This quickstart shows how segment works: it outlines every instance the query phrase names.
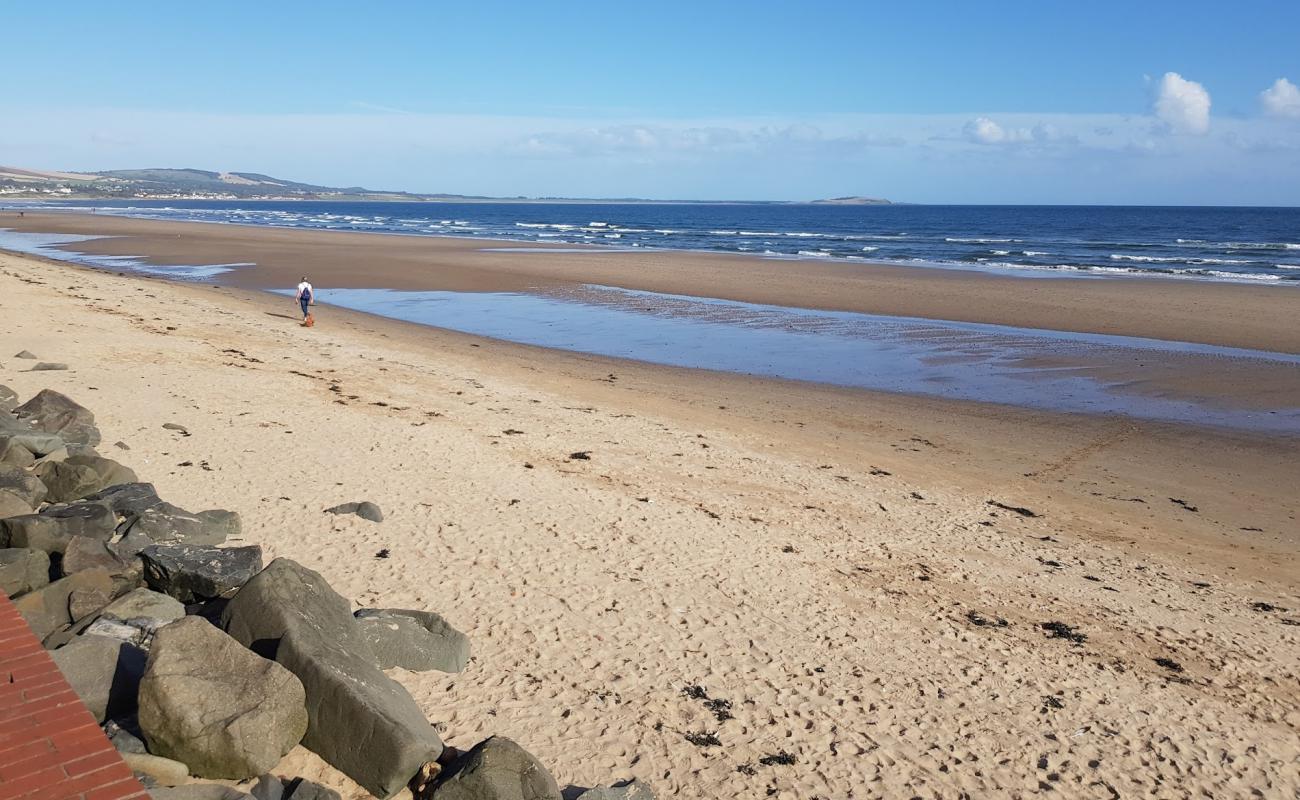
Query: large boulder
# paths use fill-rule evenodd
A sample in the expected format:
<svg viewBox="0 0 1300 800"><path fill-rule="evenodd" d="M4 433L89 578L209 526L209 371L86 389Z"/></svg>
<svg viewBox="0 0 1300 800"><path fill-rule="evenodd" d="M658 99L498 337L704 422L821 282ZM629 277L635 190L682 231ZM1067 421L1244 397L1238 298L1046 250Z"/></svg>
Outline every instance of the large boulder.
<svg viewBox="0 0 1300 800"><path fill-rule="evenodd" d="M222 625L236 640L283 665L300 678L306 691L309 725L302 743L378 798L389 798L403 788L425 764L436 761L444 749L441 740L406 689L382 673L346 599L332 590L321 575L290 560L277 559L240 589L223 611Z"/></svg>
<svg viewBox="0 0 1300 800"><path fill-rule="evenodd" d="M270 774L261 776L250 792L255 800L342 800L341 795L333 790L302 778L282 779Z"/></svg>
<svg viewBox="0 0 1300 800"><path fill-rule="evenodd" d="M6 489L0 489L0 519L29 514L33 512L33 507L23 498L17 494ZM5 534L0 533L0 538Z"/></svg>
<svg viewBox="0 0 1300 800"><path fill-rule="evenodd" d="M58 435L66 442L93 446L98 444L101 438L92 413L61 393L46 388L28 401L13 410L14 415L30 424L36 429Z"/></svg>
<svg viewBox="0 0 1300 800"><path fill-rule="evenodd" d="M86 466L94 470L99 477L99 486L104 487L137 483L138 478L133 470L114 460L93 453L70 455L63 463L79 466Z"/></svg>
<svg viewBox="0 0 1300 800"><path fill-rule="evenodd" d="M16 392L9 387L4 385L0 385L0 413L6 413L11 411L18 406L18 396Z"/></svg>
<svg viewBox="0 0 1300 800"><path fill-rule="evenodd" d="M181 602L167 595L144 588L138 588L121 596L105 607L102 612L103 616L124 620L136 618L152 618L170 622L185 616L185 607Z"/></svg>
<svg viewBox="0 0 1300 800"><path fill-rule="evenodd" d="M49 581L50 560L47 553L40 550L21 548L0 548L0 590L12 598L19 596L48 585Z"/></svg>
<svg viewBox="0 0 1300 800"><path fill-rule="evenodd" d="M25 468L32 466L35 460L35 454L23 444L12 437L0 434L0 465L4 465Z"/></svg>
<svg viewBox="0 0 1300 800"><path fill-rule="evenodd" d="M437 670L444 672L460 672L467 665L470 654L469 638L451 626L438 614L426 611L395 609L362 609L355 613L359 627L375 655L381 670L397 667L413 671Z"/></svg>
<svg viewBox="0 0 1300 800"><path fill-rule="evenodd" d="M123 559L103 540L74 535L68 542L64 550L60 568L64 576L88 569L101 568L110 572L123 584L139 585L141 577L141 565L139 559Z"/></svg>
<svg viewBox="0 0 1300 800"><path fill-rule="evenodd" d="M25 501L30 509L35 509L45 500L48 493L47 487L38 476L22 468L4 465L0 467L0 490L8 491Z"/></svg>
<svg viewBox="0 0 1300 800"><path fill-rule="evenodd" d="M67 445L59 436L33 430L24 423L0 413L0 452L8 452L9 447L20 447L32 455L33 459L37 457L46 457L61 451ZM26 466L30 463L20 452L13 455L6 455L1 461L11 461L18 466Z"/></svg>
<svg viewBox="0 0 1300 800"><path fill-rule="evenodd" d="M561 792L555 780L535 758L512 740L502 737L494 736L481 742L454 762L437 783L432 795L433 800L562 800Z"/></svg>
<svg viewBox="0 0 1300 800"><path fill-rule="evenodd" d="M260 657L205 620L191 616L165 626L156 635L139 691L138 723L151 753L184 762L193 774L200 777L242 779L257 776L272 767L301 740L308 723L303 685L291 672L274 662Z"/></svg>
<svg viewBox="0 0 1300 800"><path fill-rule="evenodd" d="M160 543L178 543L200 545L220 545L232 536L238 536L241 530L241 522L237 513L223 510L214 510L192 513L166 502L160 502L138 512L127 530L144 534L154 541Z"/></svg>
<svg viewBox="0 0 1300 800"><path fill-rule="evenodd" d="M98 597L108 596L103 605L107 605L115 588L113 578L107 571L100 569L91 569L68 576L16 599L14 604L38 639L45 639L55 632L77 621L81 617L72 615L80 611L84 617L84 607Z"/></svg>
<svg viewBox="0 0 1300 800"><path fill-rule="evenodd" d="M648 785L638 779L635 779L619 783L609 787L600 787L590 789L577 796L577 800L655 800L653 793Z"/></svg>
<svg viewBox="0 0 1300 800"><path fill-rule="evenodd" d="M40 549L50 553L63 553L74 536L106 542L114 535L116 518L104 504L80 503L67 506L49 508L39 514L30 514L0 520L0 530L10 546Z"/></svg>
<svg viewBox="0 0 1300 800"><path fill-rule="evenodd" d="M65 461L45 460L35 466L34 473L48 490L45 499L52 503L72 503L104 488L103 478L95 468L83 463L69 463Z"/></svg>
<svg viewBox="0 0 1300 800"><path fill-rule="evenodd" d="M134 709L139 683L145 667L145 655L143 651L119 640L91 635L81 635L52 653L52 658L72 687L99 722Z"/></svg>
<svg viewBox="0 0 1300 800"><path fill-rule="evenodd" d="M261 547L255 546L227 548L182 544L157 544L145 548L138 553L143 560L145 581L150 588L169 595L184 603L231 596L262 569Z"/></svg>
<svg viewBox="0 0 1300 800"><path fill-rule="evenodd" d="M122 483L105 488L84 498L88 502L105 502L119 517L130 518L137 516L144 511L162 503L153 485L149 483Z"/></svg>

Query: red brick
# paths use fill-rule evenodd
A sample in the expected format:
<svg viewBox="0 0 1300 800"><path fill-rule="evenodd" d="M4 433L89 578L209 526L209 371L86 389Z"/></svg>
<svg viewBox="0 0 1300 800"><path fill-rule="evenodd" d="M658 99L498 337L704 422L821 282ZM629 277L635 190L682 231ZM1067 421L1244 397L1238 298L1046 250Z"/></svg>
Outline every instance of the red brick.
<svg viewBox="0 0 1300 800"><path fill-rule="evenodd" d="M79 795L84 792L112 784L132 775L126 765L119 760L116 764L67 779L23 796L23 800L65 800Z"/></svg>
<svg viewBox="0 0 1300 800"><path fill-rule="evenodd" d="M3 765L15 763L38 754L52 755L55 751L53 745L43 738L21 744L0 752L0 770L4 769Z"/></svg>
<svg viewBox="0 0 1300 800"><path fill-rule="evenodd" d="M0 784L0 800L11 800L22 797L27 794L63 780L65 776L61 766L55 764L44 770L13 781L6 781Z"/></svg>
<svg viewBox="0 0 1300 800"><path fill-rule="evenodd" d="M74 760L66 760L63 765L65 771L71 778L83 774L108 766L122 763L121 759L116 750L101 750L91 751L87 748L88 752L85 756Z"/></svg>
<svg viewBox="0 0 1300 800"><path fill-rule="evenodd" d="M6 728L7 723L34 715L55 714L63 707L83 707L80 699L72 689L65 686L61 691L41 699L23 703L13 708L0 710L0 729Z"/></svg>

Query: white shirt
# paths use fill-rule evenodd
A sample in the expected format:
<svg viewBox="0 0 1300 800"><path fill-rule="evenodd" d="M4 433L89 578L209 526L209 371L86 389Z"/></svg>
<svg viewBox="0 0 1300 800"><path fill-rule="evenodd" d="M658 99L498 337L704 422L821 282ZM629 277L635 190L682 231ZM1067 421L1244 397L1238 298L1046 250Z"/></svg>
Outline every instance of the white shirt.
<svg viewBox="0 0 1300 800"><path fill-rule="evenodd" d="M314 290L312 286L309 282L303 281L297 286L297 297L300 298L305 294L303 292L310 293L314 300Z"/></svg>

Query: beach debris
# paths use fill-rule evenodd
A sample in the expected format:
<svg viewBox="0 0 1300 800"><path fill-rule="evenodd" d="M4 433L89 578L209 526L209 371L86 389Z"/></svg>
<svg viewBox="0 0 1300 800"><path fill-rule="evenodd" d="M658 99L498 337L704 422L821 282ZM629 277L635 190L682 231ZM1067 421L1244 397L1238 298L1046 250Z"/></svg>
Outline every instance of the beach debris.
<svg viewBox="0 0 1300 800"><path fill-rule="evenodd" d="M1198 507L1192 505L1185 500L1171 497L1169 498L1170 502L1192 513L1198 513L1199 511Z"/></svg>
<svg viewBox="0 0 1300 800"><path fill-rule="evenodd" d="M892 475L892 473L883 469L874 466L869 469L869 474L873 476L888 476Z"/></svg>
<svg viewBox="0 0 1300 800"><path fill-rule="evenodd" d="M571 460L591 460L590 451L577 451L572 453L567 457Z"/></svg>
<svg viewBox="0 0 1300 800"><path fill-rule="evenodd" d="M504 435L521 435L525 433L524 431L512 428L508 428L503 431Z"/></svg>
<svg viewBox="0 0 1300 800"><path fill-rule="evenodd" d="M179 424L169 422L163 424L161 428L180 433L183 437L187 437L191 435L185 427Z"/></svg>
<svg viewBox="0 0 1300 800"><path fill-rule="evenodd" d="M329 713L310 715L303 744L376 797L392 797L444 751L442 741L407 690L383 673L345 598L335 593L321 575L290 560L279 557L249 581L233 597L222 612L221 625L236 640L286 667L301 679L310 709L329 709Z"/></svg>
<svg viewBox="0 0 1300 800"><path fill-rule="evenodd" d="M698 684L694 684L683 687L682 695L688 698L701 701L705 708L710 711L719 723L725 722L734 718L731 712L732 705L731 701L720 698L710 698L706 690Z"/></svg>
<svg viewBox="0 0 1300 800"><path fill-rule="evenodd" d="M776 753L764 756L759 759L759 763L764 766L772 766L776 765L787 766L795 764L797 760L795 756L787 751L782 750Z"/></svg>
<svg viewBox="0 0 1300 800"><path fill-rule="evenodd" d="M1286 612L1288 609L1274 605L1270 603L1262 601L1252 602L1250 607L1254 610L1260 612Z"/></svg>
<svg viewBox="0 0 1300 800"><path fill-rule="evenodd" d="M69 369L68 365L64 363L54 362L39 362L29 369L32 371L65 371Z"/></svg>
<svg viewBox="0 0 1300 800"><path fill-rule="evenodd" d="M92 447L100 443L101 437L92 412L57 391L44 389L25 403L15 408L12 413L19 419L25 421L35 430L58 435L66 443L87 445Z"/></svg>
<svg viewBox="0 0 1300 800"><path fill-rule="evenodd" d="M117 448L128 452L131 448L125 442L121 441L116 441L113 446Z"/></svg>
<svg viewBox="0 0 1300 800"><path fill-rule="evenodd" d="M791 554L797 553L796 549L793 545L787 544L782 546L781 551L782 553Z"/></svg>
<svg viewBox="0 0 1300 800"><path fill-rule="evenodd" d="M992 500L987 500L987 505L1003 510L1014 513L1025 518L1036 518L1042 515L1026 507L1015 506Z"/></svg>
<svg viewBox="0 0 1300 800"><path fill-rule="evenodd" d="M454 628L435 612L401 609L362 609L353 613L360 630L376 657L376 663L385 670L397 667L418 672L434 670L451 673L463 671L470 658L469 638Z"/></svg>
<svg viewBox="0 0 1300 800"><path fill-rule="evenodd" d="M1044 695L1041 699L1042 707L1039 713L1047 713L1051 710L1059 710L1065 707L1064 701L1059 697L1055 695Z"/></svg>
<svg viewBox="0 0 1300 800"><path fill-rule="evenodd" d="M966 613L965 618L972 624L978 627L994 627L1003 628L1008 627L1010 623L1006 620L998 616L987 617L976 611L972 610Z"/></svg>
<svg viewBox="0 0 1300 800"><path fill-rule="evenodd" d="M185 617L158 631L139 690L139 725L150 752L185 763L194 776L214 778L245 779L264 773L299 743L307 728L306 698L302 683L287 669L248 650L218 628L197 617Z"/></svg>
<svg viewBox="0 0 1300 800"><path fill-rule="evenodd" d="M450 763L434 785L432 794L412 792L417 800L518 800L561 800L562 794L556 781L539 761L512 740L498 736L493 736L481 742Z"/></svg>
<svg viewBox="0 0 1300 800"><path fill-rule="evenodd" d="M719 746L723 745L721 741L714 732L688 732L683 735L687 741L696 746L702 748Z"/></svg>
<svg viewBox="0 0 1300 800"><path fill-rule="evenodd" d="M390 548L383 548L375 553L375 559L386 559L390 557L391 553Z"/></svg>
<svg viewBox="0 0 1300 800"><path fill-rule="evenodd" d="M100 723L111 717L134 709L138 685L145 670L146 654L137 647L117 639L88 634L77 637L50 655L73 689Z"/></svg>
<svg viewBox="0 0 1300 800"><path fill-rule="evenodd" d="M1153 659L1154 663L1172 672L1179 673L1183 672L1184 668L1177 662L1166 657L1158 657Z"/></svg>
<svg viewBox="0 0 1300 800"><path fill-rule="evenodd" d="M384 517L378 505L369 501L345 503L325 509L325 513L340 515L353 514L366 520L378 523L383 521Z"/></svg>
<svg viewBox="0 0 1300 800"><path fill-rule="evenodd" d="M1087 640L1087 636L1085 634L1078 632L1076 628L1060 621L1041 622L1039 627L1046 632L1048 638L1058 638L1065 639L1076 645L1081 644Z"/></svg>
<svg viewBox="0 0 1300 800"><path fill-rule="evenodd" d="M23 350L15 354L14 358L22 359L27 360L38 360L38 356L34 354L27 350Z"/></svg>
<svg viewBox="0 0 1300 800"><path fill-rule="evenodd" d="M1041 557L1036 557L1036 560L1042 565L1051 568L1058 569L1065 568L1065 565L1058 561L1051 559L1045 559Z"/></svg>
<svg viewBox="0 0 1300 800"><path fill-rule="evenodd" d="M139 554L144 563L144 578L149 588L169 595L184 603L232 596L262 568L262 549L257 545L227 548L189 544L155 544L142 549Z"/></svg>
<svg viewBox="0 0 1300 800"><path fill-rule="evenodd" d="M633 779L613 784L612 786L591 788L576 796L576 800L655 800L653 793L648 785L637 779Z"/></svg>

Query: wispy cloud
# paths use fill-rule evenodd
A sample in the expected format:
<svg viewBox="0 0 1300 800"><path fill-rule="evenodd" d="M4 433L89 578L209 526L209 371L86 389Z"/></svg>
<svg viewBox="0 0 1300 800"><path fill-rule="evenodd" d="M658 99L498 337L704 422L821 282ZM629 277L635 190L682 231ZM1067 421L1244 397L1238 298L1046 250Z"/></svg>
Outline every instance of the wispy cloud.
<svg viewBox="0 0 1300 800"><path fill-rule="evenodd" d="M679 156L695 157L739 153L757 154L776 151L791 152L844 152L857 149L904 146L905 138L860 130L841 134L828 134L816 125L795 123L786 125L759 125L752 127L737 127L721 125L699 126L674 126L663 124L631 124L544 131L530 134L506 143L503 149L510 154L539 157L569 157L586 158L628 155L648 157Z"/></svg>
<svg viewBox="0 0 1300 800"><path fill-rule="evenodd" d="M410 115L415 112L404 109L386 105L372 103L364 101L352 101L352 107L368 111L377 112L387 114Z"/></svg>

